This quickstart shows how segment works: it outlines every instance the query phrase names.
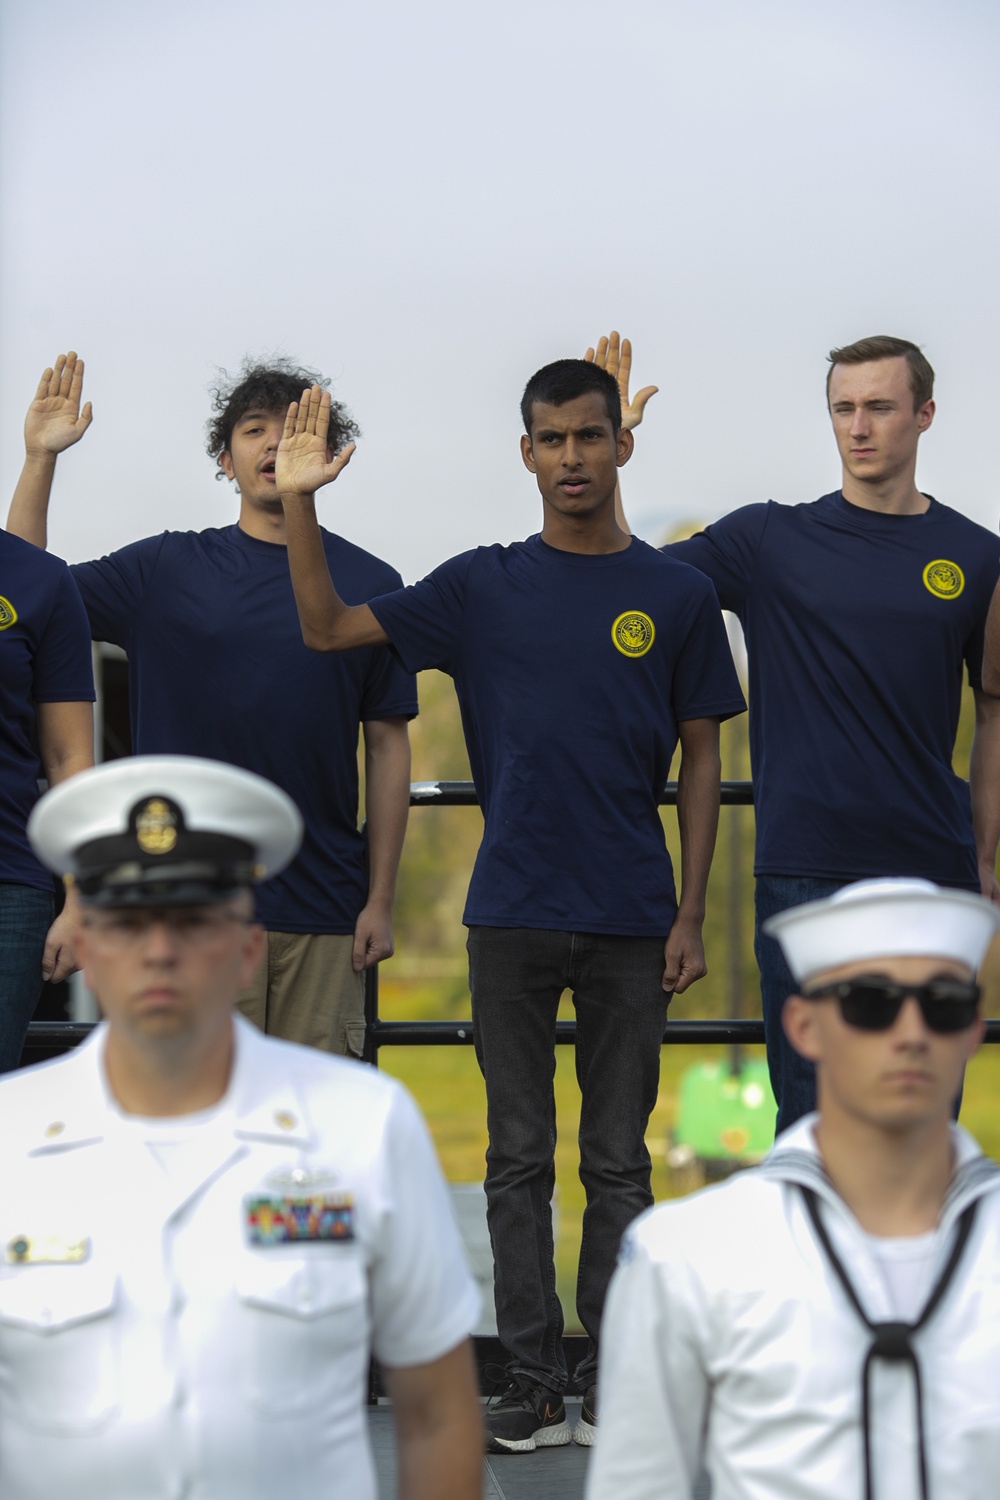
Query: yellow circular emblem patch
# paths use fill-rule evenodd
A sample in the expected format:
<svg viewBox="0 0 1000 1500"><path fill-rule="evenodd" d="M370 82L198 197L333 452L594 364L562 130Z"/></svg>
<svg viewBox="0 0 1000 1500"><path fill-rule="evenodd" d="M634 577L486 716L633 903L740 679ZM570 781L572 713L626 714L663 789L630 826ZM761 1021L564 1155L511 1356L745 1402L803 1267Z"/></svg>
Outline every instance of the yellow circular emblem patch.
<svg viewBox="0 0 1000 1500"><path fill-rule="evenodd" d="M0 595L0 630L8 628L16 622L18 618L17 613L12 604L5 598Z"/></svg>
<svg viewBox="0 0 1000 1500"><path fill-rule="evenodd" d="M628 657L636 657L644 655L652 646L655 636L655 629L652 620L644 613L635 610L625 612L618 616L612 627L612 638L617 649Z"/></svg>
<svg viewBox="0 0 1000 1500"><path fill-rule="evenodd" d="M171 852L177 843L177 820L168 803L158 797L149 800L140 812L136 820L136 840L143 852L154 855L161 855Z"/></svg>
<svg viewBox="0 0 1000 1500"><path fill-rule="evenodd" d="M963 591L965 583L963 571L956 563L943 559L936 559L927 564L923 572L923 581L928 590L937 597L947 599L957 598Z"/></svg>

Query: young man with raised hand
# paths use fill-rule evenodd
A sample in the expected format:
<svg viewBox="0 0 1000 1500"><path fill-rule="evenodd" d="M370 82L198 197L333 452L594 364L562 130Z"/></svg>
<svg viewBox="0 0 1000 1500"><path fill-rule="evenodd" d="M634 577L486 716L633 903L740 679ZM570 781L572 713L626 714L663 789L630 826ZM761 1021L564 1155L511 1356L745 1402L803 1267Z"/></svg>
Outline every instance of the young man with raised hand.
<svg viewBox="0 0 1000 1500"><path fill-rule="evenodd" d="M0 1080L0 1490L5 1500L50 1500L65 1494L104 1500L261 1500L280 1495L376 1500L365 1396L372 1351L382 1364L395 1418L400 1500L477 1500L482 1484L482 1427L468 1337L479 1307L428 1133L403 1088L369 1068L263 1036L232 1010L264 952L264 932L253 920L252 883L280 870L296 851L303 824L291 798L255 774L199 758L138 756L83 772L40 800L28 830L38 856L80 893L78 956L105 1019L72 1054Z"/></svg>
<svg viewBox="0 0 1000 1500"><path fill-rule="evenodd" d="M984 1031L976 972L1000 925L1000 910L980 896L915 879L854 883L827 898L784 911L767 922L795 979L783 1016L790 1043L818 1070L818 1110L782 1136L761 1166L681 1201L656 1207L628 1230L607 1302L600 1367L601 1433L587 1483L587 1500L657 1500L690 1495L700 1471L707 1470L716 1500L755 1500L794 1493L798 1500L980 1500L1000 1467L1000 1276L1000 1170L950 1118L953 1100Z"/></svg>
<svg viewBox="0 0 1000 1500"><path fill-rule="evenodd" d="M258 891L258 914L267 932L267 953L240 1008L266 1032L327 1050L361 1055L364 1036L364 969L393 953L391 907L409 803L408 719L417 712L415 683L382 646L325 659L304 649L286 562L284 515L275 485L274 465L288 404L313 376L284 360L245 365L239 379L219 384L208 430L207 451L240 495L237 523L200 532L165 532L71 569L87 609L94 638L120 644L128 654L134 751L196 753L254 770L288 790L304 815L305 835L301 853L288 870ZM25 424L27 459L10 511L9 528L40 547L46 544L46 513L57 454L80 439L91 419L90 405L81 409L83 363L72 352L43 374ZM330 569L347 598L358 601L401 585L395 570L341 537L322 534ZM358 432L342 405L333 403L328 458ZM358 724L365 741L367 853L358 826Z"/></svg>
<svg viewBox="0 0 1000 1500"><path fill-rule="evenodd" d="M826 396L842 468L841 489L809 504L748 504L664 551L701 569L713 581L721 606L737 614L745 632L749 664L750 740L756 816L756 941L771 1080L778 1105L778 1133L815 1105L812 1065L788 1045L780 1014L793 982L778 945L763 929L768 917L802 901L823 896L858 878L907 874L1000 899L994 870L1000 831L1000 701L982 690L983 625L1000 568L1000 546L992 533L916 488L917 446L934 419L933 370L917 345L880 335L831 351ZM964 668L975 693L976 721L969 785L952 770ZM614 334L595 355L627 385L628 369Z"/></svg>
<svg viewBox="0 0 1000 1500"><path fill-rule="evenodd" d="M577 1017L576 1068L581 1087L580 1170L586 1196L576 1305L590 1345L574 1377L587 1394L576 1440L589 1444L597 1427L593 1385L602 1305L622 1230L651 1200L644 1130L656 1096L667 1002L705 973L701 928L719 805L719 721L744 707L713 591L705 578L622 533L613 514L618 471L633 451L613 377L582 360L561 360L535 373L523 393L521 454L542 495L543 530L520 544L480 548L447 561L419 584L354 608L340 600L326 567L312 496L339 471L326 461L328 397L315 386L291 409L277 457L277 488L285 507L290 566L306 643L322 653L388 641L408 670L437 667L454 676L485 827L466 908L475 1048L486 1083L489 1138L486 1186L499 1334L508 1356L509 1385L486 1419L492 1451L522 1452L571 1440L562 1395L567 1382L552 1244L555 1120L552 1086L556 1014L563 989L572 989ZM678 900L657 807L678 741L681 892Z"/></svg>

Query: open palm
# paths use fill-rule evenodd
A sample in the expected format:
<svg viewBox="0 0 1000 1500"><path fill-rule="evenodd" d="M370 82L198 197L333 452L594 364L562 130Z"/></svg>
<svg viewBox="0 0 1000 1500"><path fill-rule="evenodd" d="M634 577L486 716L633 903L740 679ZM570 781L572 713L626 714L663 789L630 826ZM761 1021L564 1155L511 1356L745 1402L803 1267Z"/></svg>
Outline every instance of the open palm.
<svg viewBox="0 0 1000 1500"><path fill-rule="evenodd" d="M647 402L659 389L655 386L644 387L630 399L629 392L632 352L629 339L621 339L618 331L612 330L609 336L601 336L596 348L587 348L585 359L608 371L616 380L619 387L622 409L622 428L630 431L640 425Z"/></svg>
<svg viewBox="0 0 1000 1500"><path fill-rule="evenodd" d="M282 438L276 453L275 470L276 488L280 496L311 495L323 486L333 481L350 460L356 445L350 444L335 456L331 456L328 440L331 396L316 385L303 392L300 401L291 403L286 418Z"/></svg>
<svg viewBox="0 0 1000 1500"><path fill-rule="evenodd" d="M44 371L25 419L25 441L28 452L41 452L56 455L79 441L92 421L92 408L89 402L81 409L81 402L84 361L71 351L66 355L59 355L54 366Z"/></svg>

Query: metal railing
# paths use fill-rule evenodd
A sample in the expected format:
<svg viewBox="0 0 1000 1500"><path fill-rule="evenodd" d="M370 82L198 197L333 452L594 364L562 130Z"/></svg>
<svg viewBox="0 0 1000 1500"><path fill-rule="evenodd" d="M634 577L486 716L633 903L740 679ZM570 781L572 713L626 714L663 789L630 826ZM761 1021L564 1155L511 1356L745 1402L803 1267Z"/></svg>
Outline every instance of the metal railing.
<svg viewBox="0 0 1000 1500"><path fill-rule="evenodd" d="M366 1059L377 1064L377 1050L383 1046L417 1046L472 1045L472 1020L429 1020L387 1021L380 1018L378 1007L378 974L375 968L368 971L366 993ZM704 1045L764 1043L764 1024L761 1018L730 1018L726 1019L698 1019L668 1020L663 1038L671 1044ZM410 806L477 806L478 800L473 783L464 781L434 781L411 784ZM752 782L725 780L721 784L721 802L723 806L753 806ZM576 1021L568 1020L556 1022L556 1044L574 1045L576 1036ZM677 781L666 783L659 805L677 805ZM1000 1019L987 1021L986 1041L1000 1043Z"/></svg>
<svg viewBox="0 0 1000 1500"><path fill-rule="evenodd" d="M378 1050L385 1046L417 1046L472 1045L472 1019L388 1021L380 1018L378 1003L378 966L367 970L365 1005L366 1032L365 1059L376 1066ZM663 1038L671 1044L691 1045L763 1043L764 1037L763 1021L758 1018L705 1019L668 1020ZM93 1029L89 1023L57 1022L34 1022L29 1026L25 1047L26 1060L33 1054L53 1055L71 1049ZM410 807L476 806L479 802L472 781L430 781L411 784ZM748 781L722 781L721 802L723 806L749 806L753 804L752 783ZM556 1022L556 1044L575 1045L576 1023L572 1020ZM666 783L659 805L677 805L677 782ZM1000 1044L1000 1018L987 1021L985 1041Z"/></svg>

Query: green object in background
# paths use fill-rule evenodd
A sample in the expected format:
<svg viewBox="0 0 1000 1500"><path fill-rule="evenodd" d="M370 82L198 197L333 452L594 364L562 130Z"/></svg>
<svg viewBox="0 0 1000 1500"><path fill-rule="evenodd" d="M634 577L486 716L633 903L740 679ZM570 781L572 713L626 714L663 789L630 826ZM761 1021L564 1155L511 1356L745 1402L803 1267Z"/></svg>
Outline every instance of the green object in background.
<svg viewBox="0 0 1000 1500"><path fill-rule="evenodd" d="M723 1062L701 1062L686 1070L681 1079L675 1141L702 1161L755 1161L763 1157L773 1144L776 1109L765 1059L744 1059L736 1071Z"/></svg>

